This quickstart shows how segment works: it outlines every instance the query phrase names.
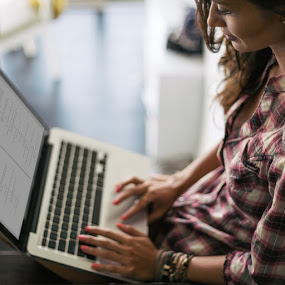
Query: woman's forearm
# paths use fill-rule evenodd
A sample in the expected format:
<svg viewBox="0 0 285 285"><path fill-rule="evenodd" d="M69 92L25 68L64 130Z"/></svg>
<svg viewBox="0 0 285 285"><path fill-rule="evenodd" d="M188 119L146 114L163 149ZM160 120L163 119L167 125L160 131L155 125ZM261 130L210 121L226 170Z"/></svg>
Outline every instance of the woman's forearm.
<svg viewBox="0 0 285 285"><path fill-rule="evenodd" d="M195 183L201 178L208 173L217 168L220 164L220 163L217 157L217 153L220 143L219 144L214 147L214 148L204 155L200 157L195 160L184 169L176 174L179 177L178 181L179 179L181 186L179 187L180 191L179 195L180 194L184 193L187 189Z"/></svg>
<svg viewBox="0 0 285 285"><path fill-rule="evenodd" d="M191 259L191 260L188 266L187 276L187 280L198 283L207 284L225 284L223 272L224 265L226 257L227 256L196 256Z"/></svg>

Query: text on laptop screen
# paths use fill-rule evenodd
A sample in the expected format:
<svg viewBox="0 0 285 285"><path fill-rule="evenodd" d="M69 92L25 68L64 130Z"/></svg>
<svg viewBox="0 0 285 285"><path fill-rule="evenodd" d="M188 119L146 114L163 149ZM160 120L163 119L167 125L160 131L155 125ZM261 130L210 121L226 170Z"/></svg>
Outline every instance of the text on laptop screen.
<svg viewBox="0 0 285 285"><path fill-rule="evenodd" d="M35 169L38 159L41 145L44 134L44 128L21 100L9 86L0 76L0 219L2 224L17 238L19 238L23 221L34 176Z"/></svg>

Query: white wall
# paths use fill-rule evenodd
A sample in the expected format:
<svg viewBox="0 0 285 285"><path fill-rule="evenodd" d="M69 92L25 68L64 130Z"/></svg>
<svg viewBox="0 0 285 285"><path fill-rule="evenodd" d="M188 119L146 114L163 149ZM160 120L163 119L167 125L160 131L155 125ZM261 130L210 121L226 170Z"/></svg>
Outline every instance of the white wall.
<svg viewBox="0 0 285 285"><path fill-rule="evenodd" d="M218 88L220 85L222 78L223 78L222 73L218 68L218 62L221 56L222 51L216 54L212 53L207 49L205 47L204 60L204 85L203 112L203 118L201 124L201 130L199 147L197 155L198 156L206 152L214 146L223 138L224 132L224 118L223 111L221 107L218 103L214 101L214 97L216 96Z"/></svg>

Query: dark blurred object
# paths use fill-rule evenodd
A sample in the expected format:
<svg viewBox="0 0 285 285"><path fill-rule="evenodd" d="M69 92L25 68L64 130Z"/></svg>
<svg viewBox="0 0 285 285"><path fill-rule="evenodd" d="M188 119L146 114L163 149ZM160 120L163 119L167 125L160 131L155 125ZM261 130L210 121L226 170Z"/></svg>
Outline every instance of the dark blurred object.
<svg viewBox="0 0 285 285"><path fill-rule="evenodd" d="M168 38L167 43L167 48L178 52L191 55L194 54L201 54L203 50L203 40L202 33L196 23L195 20L196 9L191 7L186 7L187 13L182 29L176 29L175 31L171 32Z"/></svg>

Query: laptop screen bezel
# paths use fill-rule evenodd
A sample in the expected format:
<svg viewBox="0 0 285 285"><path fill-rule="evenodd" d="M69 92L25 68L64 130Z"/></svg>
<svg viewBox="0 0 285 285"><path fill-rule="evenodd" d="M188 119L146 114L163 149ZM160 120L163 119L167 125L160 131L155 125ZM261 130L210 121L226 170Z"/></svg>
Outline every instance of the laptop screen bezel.
<svg viewBox="0 0 285 285"><path fill-rule="evenodd" d="M35 180L35 174L33 178L26 208L22 225L19 238L18 240L0 221L0 230L5 237L17 248L22 251L25 249L30 226L31 226L31 221L34 217L33 216L37 213L33 213L33 215L28 215L28 211L31 207L31 203L32 199L31 198L33 194L36 190L34 186ZM41 143L39 154L41 154L42 150L47 138L49 132L49 128L47 125L29 103L24 96L15 85L0 68L0 75L15 94L17 96L18 96L23 103L37 120L38 120L39 124L43 127L44 131ZM37 160L35 169L35 173L37 173L37 170L41 156L39 155Z"/></svg>

